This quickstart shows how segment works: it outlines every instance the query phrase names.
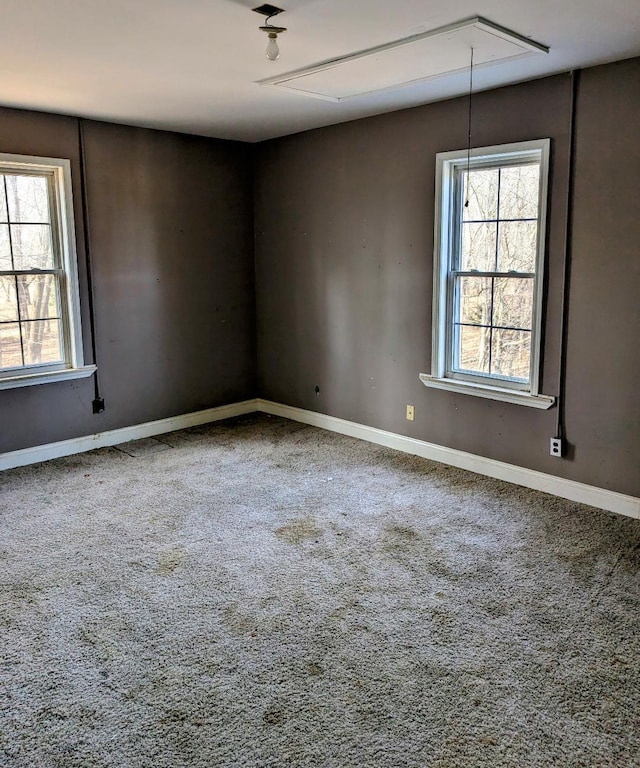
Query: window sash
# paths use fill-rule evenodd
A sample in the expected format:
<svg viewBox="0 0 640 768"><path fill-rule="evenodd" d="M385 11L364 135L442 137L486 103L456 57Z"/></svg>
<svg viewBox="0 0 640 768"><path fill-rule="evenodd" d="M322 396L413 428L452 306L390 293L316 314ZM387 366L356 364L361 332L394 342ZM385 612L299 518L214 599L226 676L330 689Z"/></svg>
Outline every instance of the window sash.
<svg viewBox="0 0 640 768"><path fill-rule="evenodd" d="M472 381L482 381L488 384L499 382L509 382L515 389L529 390L535 321L535 308L532 301L532 311L528 326L509 325L497 323L494 316L495 279L519 281L533 280L533 292L535 296L535 273L467 271L452 271L448 275L448 300L446 336L447 340L446 377ZM494 331L510 331L530 334L530 356L527 379L493 372L493 343ZM459 277L485 278L492 281L491 296L491 308L487 323L465 322L462 316ZM460 327L479 328L489 329L489 369L487 373L466 368L460 362Z"/></svg>
<svg viewBox="0 0 640 768"><path fill-rule="evenodd" d="M0 277L14 277L16 294L17 310L17 319L8 321L0 320L0 329L4 326L17 324L20 336L20 341L22 365L0 367L0 378L25 373L31 373L62 370L67 367L65 331L65 318L62 298L65 275L63 269L49 269L45 270L35 269L33 270L16 270L12 271L4 270L0 271ZM19 291L17 283L17 277L34 275L53 275L55 296L56 312L55 316L23 318L21 310ZM58 325L58 341L62 358L58 361L52 362L31 363L25 364L25 338L23 330L29 323L56 321Z"/></svg>

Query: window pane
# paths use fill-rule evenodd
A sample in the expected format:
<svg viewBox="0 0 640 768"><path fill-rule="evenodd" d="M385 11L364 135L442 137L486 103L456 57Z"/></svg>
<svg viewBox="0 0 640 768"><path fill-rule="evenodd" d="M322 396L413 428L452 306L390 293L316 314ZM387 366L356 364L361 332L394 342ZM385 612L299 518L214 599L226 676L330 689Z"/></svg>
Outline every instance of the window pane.
<svg viewBox="0 0 640 768"><path fill-rule="evenodd" d="M30 269L34 268L49 269L54 267L50 225L24 225L11 225L11 234L15 269Z"/></svg>
<svg viewBox="0 0 640 768"><path fill-rule="evenodd" d="M0 276L0 322L15 321L19 320L15 284L15 278L12 276Z"/></svg>
<svg viewBox="0 0 640 768"><path fill-rule="evenodd" d="M22 323L23 341L25 361L25 365L34 365L42 363L51 363L61 361L62 357L62 352L60 338L60 328L58 319Z"/></svg>
<svg viewBox="0 0 640 768"><path fill-rule="evenodd" d="M501 169L500 188L500 219L538 218L539 178L539 166L535 164L507 167Z"/></svg>
<svg viewBox="0 0 640 768"><path fill-rule="evenodd" d="M6 175L6 179L10 221L15 222L42 223L49 223L48 183L46 177L32 176Z"/></svg>
<svg viewBox="0 0 640 768"><path fill-rule="evenodd" d="M482 327L462 326L457 326L457 346L454 365L460 370L485 373L489 373L489 349L491 333L491 329Z"/></svg>
<svg viewBox="0 0 640 768"><path fill-rule="evenodd" d="M5 224L0 224L0 270L10 270L12 269L9 233L9 227Z"/></svg>
<svg viewBox="0 0 640 768"><path fill-rule="evenodd" d="M533 305L533 292L534 282L533 278L496 278L494 282L494 303L492 325L497 326L504 326L530 330L532 325Z"/></svg>
<svg viewBox="0 0 640 768"><path fill-rule="evenodd" d="M531 333L527 331L516 331L501 329L494 329L492 336L492 357L491 374L497 375L529 381Z"/></svg>
<svg viewBox="0 0 640 768"><path fill-rule="evenodd" d="M477 270L482 271L494 271L495 267L496 241L496 223L484 224L462 223L462 234L460 268L463 271Z"/></svg>
<svg viewBox="0 0 640 768"><path fill-rule="evenodd" d="M4 182L4 175L0 175L0 222L7 222L8 218L6 204Z"/></svg>
<svg viewBox="0 0 640 768"><path fill-rule="evenodd" d="M457 282L459 315L457 319L459 322L483 325L491 325L491 316L492 282L491 278L458 277Z"/></svg>
<svg viewBox="0 0 640 768"><path fill-rule="evenodd" d="M56 277L52 275L26 275L18 277L18 287L20 306L20 315L22 320L32 320L59 317L56 284Z"/></svg>
<svg viewBox="0 0 640 768"><path fill-rule="evenodd" d="M500 222L499 227L498 271L506 272L511 271L526 272L535 273L537 245L537 222Z"/></svg>
<svg viewBox="0 0 640 768"><path fill-rule="evenodd" d="M498 182L499 174L498 169L486 169L482 170L471 170L469 174L463 172L463 203L462 212L464 221L481 221L489 219L497 219L498 199ZM468 199L469 205L464 205Z"/></svg>
<svg viewBox="0 0 640 768"><path fill-rule="evenodd" d="M22 359L19 327L18 323L13 323L9 324L0 324L0 368L4 369L8 368L17 367L22 365Z"/></svg>

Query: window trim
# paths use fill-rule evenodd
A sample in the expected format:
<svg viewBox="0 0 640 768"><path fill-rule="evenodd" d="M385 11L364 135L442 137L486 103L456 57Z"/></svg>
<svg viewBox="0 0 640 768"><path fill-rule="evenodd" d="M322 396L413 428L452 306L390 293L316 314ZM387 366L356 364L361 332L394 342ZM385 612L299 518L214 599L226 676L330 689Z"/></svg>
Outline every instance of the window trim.
<svg viewBox="0 0 640 768"><path fill-rule="evenodd" d="M63 337L65 360L60 363L23 367L0 372L0 390L51 382L87 377L93 374L97 366L84 364L77 254L71 175L71 164L69 159L56 158L0 153L0 171L7 170L20 173L48 175L51 180L49 186L53 246L58 249L60 263L54 271L62 270L60 285L61 293Z"/></svg>
<svg viewBox="0 0 640 768"><path fill-rule="evenodd" d="M538 249L534 282L534 314L532 326L531 359L529 386L505 379L448 372L450 351L448 310L450 306L449 288L452 257L456 236L457 223L454 219L455 203L455 169L467 165L467 149L438 153L436 157L432 328L432 357L430 374L422 373L419 378L426 386L544 409L551 407L556 398L540 394L539 389L547 209L548 205L548 179L550 148L550 138L472 149L468 156L471 166L503 165L539 156L540 168L540 189L538 227Z"/></svg>

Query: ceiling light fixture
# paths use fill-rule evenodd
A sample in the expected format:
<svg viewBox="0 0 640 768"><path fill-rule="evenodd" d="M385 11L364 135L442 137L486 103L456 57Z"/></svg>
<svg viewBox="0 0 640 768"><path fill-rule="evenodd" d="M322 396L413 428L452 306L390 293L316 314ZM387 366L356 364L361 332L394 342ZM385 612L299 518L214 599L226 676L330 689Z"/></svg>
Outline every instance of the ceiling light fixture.
<svg viewBox="0 0 640 768"><path fill-rule="evenodd" d="M258 28L268 35L268 43L266 49L266 57L273 62L279 58L280 52L277 41L278 35L286 31L287 28L273 25L269 23L271 18L283 12L285 10L272 5L266 4L253 9L256 12L265 16L266 20L264 25Z"/></svg>

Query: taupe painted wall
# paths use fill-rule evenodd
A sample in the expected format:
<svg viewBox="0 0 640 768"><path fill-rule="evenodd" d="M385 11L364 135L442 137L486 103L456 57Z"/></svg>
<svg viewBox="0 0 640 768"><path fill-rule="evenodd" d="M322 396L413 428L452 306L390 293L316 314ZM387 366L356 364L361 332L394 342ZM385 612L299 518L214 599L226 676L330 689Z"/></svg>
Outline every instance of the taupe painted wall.
<svg viewBox="0 0 640 768"><path fill-rule="evenodd" d="M567 420L575 450L577 478L589 483L640 496L640 58L587 70L583 74L578 104L578 128L570 309L568 333Z"/></svg>
<svg viewBox="0 0 640 768"><path fill-rule="evenodd" d="M88 379L0 391L0 453L202 409L255 396L255 307L253 261L252 148L242 144L93 122L84 123L95 295L97 353L106 413L92 415L93 381ZM82 227L77 121L72 118L3 109L0 113L0 152L71 158L79 258L86 360L91 361L84 242Z"/></svg>
<svg viewBox="0 0 640 768"><path fill-rule="evenodd" d="M106 413L92 415L93 385L91 379L0 391L0 453L250 398L261 396L640 497L640 205L637 198L640 173L640 59L583 71L578 95L576 176L568 332L566 423L571 452L566 461L548 457L548 439L555 431L556 409L545 412L424 388L417 376L430 366L434 186L435 153L464 146L466 138L466 100L454 100L288 137L251 148L246 145L98 123L86 123L87 167L93 251L98 353ZM559 76L477 95L474 100L474 143L479 146L544 137L553 139L542 382L544 393L556 395L570 94L568 76ZM77 124L74 118L0 109L0 151L71 158L74 185L86 358L91 360L79 180ZM416 405L415 423L403 418L407 402ZM254 204L257 297L254 292Z"/></svg>
<svg viewBox="0 0 640 768"><path fill-rule="evenodd" d="M574 239L569 309L566 420L571 452L565 461L548 457L549 438L555 434L556 410L543 411L425 388L417 375L430 369L433 227L435 154L466 146L466 99L454 100L296 135L260 145L256 176L256 262L259 394L263 397L625 493L640 495L640 219L639 190L640 59L583 71L578 96ZM568 74L479 94L474 99L474 146L551 137L552 147L542 392L557 395L570 90ZM415 404L415 423L405 421L405 404Z"/></svg>

